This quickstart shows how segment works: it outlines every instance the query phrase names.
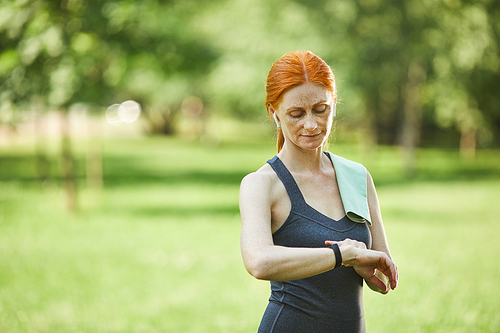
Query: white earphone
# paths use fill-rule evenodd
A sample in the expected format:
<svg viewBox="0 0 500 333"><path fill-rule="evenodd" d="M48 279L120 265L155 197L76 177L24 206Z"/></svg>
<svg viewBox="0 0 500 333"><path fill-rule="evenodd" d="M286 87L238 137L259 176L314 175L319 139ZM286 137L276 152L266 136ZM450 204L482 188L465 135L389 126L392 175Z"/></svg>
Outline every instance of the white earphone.
<svg viewBox="0 0 500 333"><path fill-rule="evenodd" d="M278 129L280 128L280 125L278 120L276 116L276 112L273 112L273 117L275 122Z"/></svg>

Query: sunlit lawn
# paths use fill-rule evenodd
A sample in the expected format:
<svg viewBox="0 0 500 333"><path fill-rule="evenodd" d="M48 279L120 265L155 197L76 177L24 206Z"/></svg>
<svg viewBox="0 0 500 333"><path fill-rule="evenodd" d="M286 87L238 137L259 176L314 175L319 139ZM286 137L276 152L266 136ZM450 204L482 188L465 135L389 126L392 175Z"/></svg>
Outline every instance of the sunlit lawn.
<svg viewBox="0 0 500 333"><path fill-rule="evenodd" d="M55 179L39 184L33 180L33 171L20 146L0 149L0 262L0 332L255 332L267 302L269 287L267 282L253 280L241 263L239 244L238 185L245 174L256 169L275 153L273 144L226 144L214 147L167 138L107 140L104 152L105 181L103 191L86 189L84 181L80 181L80 212L75 215L66 213L63 206L63 194ZM419 172L416 179L406 181L399 166L398 150L380 147L376 154L364 156L351 146L334 144L329 150L364 163L372 173L377 185L391 250L400 270L400 287L385 297L365 290L365 313L369 332L500 332L499 244L500 230L500 164L499 151L482 151L475 162L462 163L455 152L432 150L421 151Z"/></svg>

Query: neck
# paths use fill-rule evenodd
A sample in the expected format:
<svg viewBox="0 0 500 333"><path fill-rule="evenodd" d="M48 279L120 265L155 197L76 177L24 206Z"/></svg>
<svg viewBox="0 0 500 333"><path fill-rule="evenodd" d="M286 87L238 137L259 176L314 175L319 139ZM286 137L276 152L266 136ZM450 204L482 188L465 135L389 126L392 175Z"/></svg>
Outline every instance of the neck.
<svg viewBox="0 0 500 333"><path fill-rule="evenodd" d="M321 146L316 149L312 150L304 150L292 145L287 145L286 142L278 155L279 157L291 172L312 172L316 173L323 169L325 165L326 157Z"/></svg>

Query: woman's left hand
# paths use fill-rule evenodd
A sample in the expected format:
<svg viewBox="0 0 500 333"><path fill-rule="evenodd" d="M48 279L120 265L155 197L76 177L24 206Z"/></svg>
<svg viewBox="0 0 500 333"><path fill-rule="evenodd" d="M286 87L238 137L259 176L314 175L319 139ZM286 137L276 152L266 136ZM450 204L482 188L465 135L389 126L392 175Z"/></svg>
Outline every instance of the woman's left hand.
<svg viewBox="0 0 500 333"><path fill-rule="evenodd" d="M397 267L394 262L390 259L386 253L380 251L368 250L364 243L348 239L340 242L329 241L325 241L326 245L338 244L343 258L342 263L345 266L352 266L359 275L365 279L367 283L374 285L379 288L382 292L388 292L389 288L376 274L377 270L388 277L390 285L390 289L394 289L397 287L398 279L398 274Z"/></svg>

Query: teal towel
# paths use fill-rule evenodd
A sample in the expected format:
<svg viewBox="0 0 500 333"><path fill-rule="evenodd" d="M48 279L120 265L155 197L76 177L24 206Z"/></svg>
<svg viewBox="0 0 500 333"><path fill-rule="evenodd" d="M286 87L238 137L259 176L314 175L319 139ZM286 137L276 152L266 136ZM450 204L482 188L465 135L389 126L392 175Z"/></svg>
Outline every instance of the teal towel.
<svg viewBox="0 0 500 333"><path fill-rule="evenodd" d="M371 226L371 222L367 198L367 170L363 165L346 159L331 153L327 152L331 159L335 169L338 186L346 215L351 221L362 223L366 222Z"/></svg>

